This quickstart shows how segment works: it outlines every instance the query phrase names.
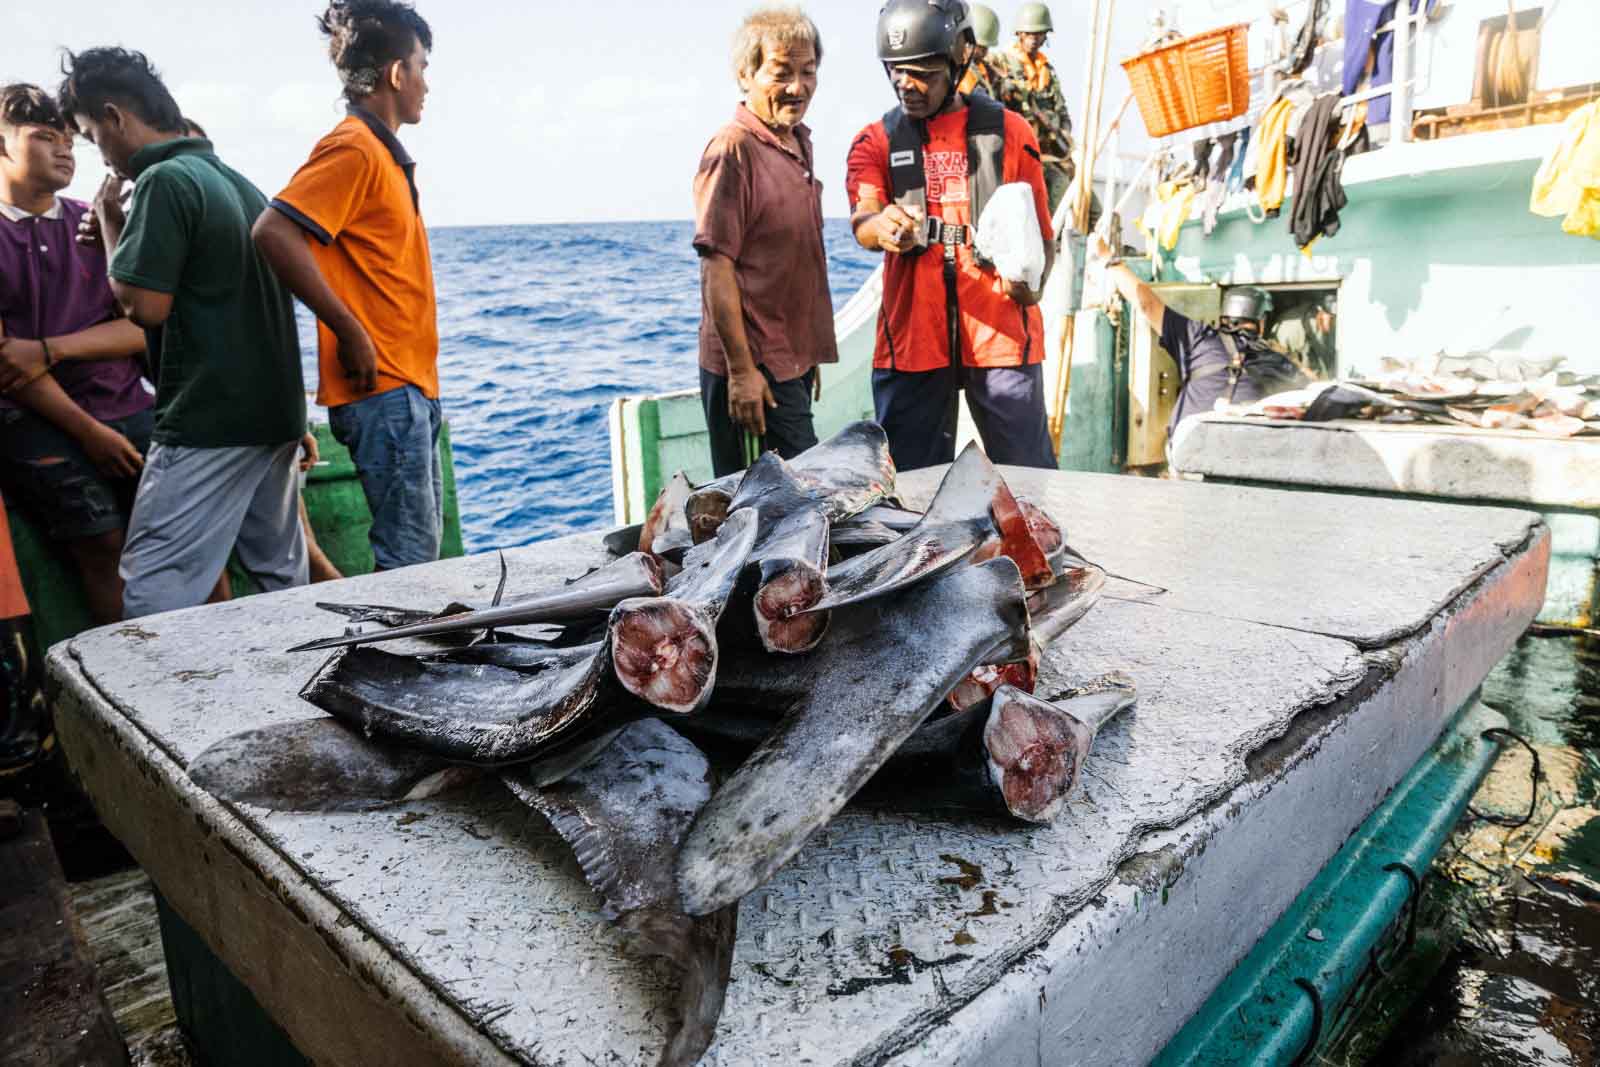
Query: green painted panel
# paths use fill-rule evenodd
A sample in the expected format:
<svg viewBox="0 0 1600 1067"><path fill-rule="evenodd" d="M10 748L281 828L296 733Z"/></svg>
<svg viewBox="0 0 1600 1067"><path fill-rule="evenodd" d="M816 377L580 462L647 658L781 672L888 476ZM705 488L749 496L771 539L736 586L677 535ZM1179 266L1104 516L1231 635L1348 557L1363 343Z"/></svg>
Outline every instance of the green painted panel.
<svg viewBox="0 0 1600 1067"><path fill-rule="evenodd" d="M270 1017L251 992L211 950L202 937L173 910L158 891L155 895L161 938L176 1020L201 1064L235 1067L309 1067L310 1061L300 1054L287 1034Z"/></svg>
<svg viewBox="0 0 1600 1067"><path fill-rule="evenodd" d="M704 413L699 392L684 394L665 394L655 398L659 407L660 434L664 438L687 436L704 436L706 432Z"/></svg>
<svg viewBox="0 0 1600 1067"><path fill-rule="evenodd" d="M1561 233L1558 220L1536 217L1527 210L1534 164L1521 162L1454 175L1419 173L1399 181L1352 187L1337 236L1318 240L1306 256L1296 248L1287 227L1292 203L1285 204L1281 217L1256 225L1241 212L1224 215L1210 238L1196 221L1184 227L1174 259L1175 275L1191 282L1266 283L1329 281L1341 283L1338 336L1341 371L1372 370L1384 356L1415 357L1439 351L1497 348L1566 356L1572 369L1600 372L1600 300L1600 242Z"/></svg>
<svg viewBox="0 0 1600 1067"><path fill-rule="evenodd" d="M1067 413L1058 461L1060 467L1067 470L1114 473L1120 470L1119 448L1114 431L1119 392L1125 392L1125 384L1119 386L1118 348L1120 331L1114 330L1105 315L1095 314L1078 318Z"/></svg>

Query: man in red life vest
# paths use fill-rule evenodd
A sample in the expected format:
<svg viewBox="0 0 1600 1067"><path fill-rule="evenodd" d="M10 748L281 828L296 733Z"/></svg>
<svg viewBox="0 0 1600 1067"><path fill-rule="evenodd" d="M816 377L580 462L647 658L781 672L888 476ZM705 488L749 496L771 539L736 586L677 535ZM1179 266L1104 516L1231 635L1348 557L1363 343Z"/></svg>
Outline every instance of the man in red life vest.
<svg viewBox="0 0 1600 1067"><path fill-rule="evenodd" d="M997 463L1052 468L1057 465L1046 425L1042 363L1046 349L1038 292L1005 280L972 249L973 229L992 193L1004 183L1025 182L1031 187L1046 252L1046 275L1053 257L1053 234L1038 143L1026 120L980 93L966 98L956 91L975 42L963 0L889 0L878 18L878 51L901 104L857 135L848 155L847 186L853 231L861 246L886 252L883 295L874 354L873 389L877 419L886 429L896 467L905 471L953 460L959 395L963 389L986 452Z"/></svg>

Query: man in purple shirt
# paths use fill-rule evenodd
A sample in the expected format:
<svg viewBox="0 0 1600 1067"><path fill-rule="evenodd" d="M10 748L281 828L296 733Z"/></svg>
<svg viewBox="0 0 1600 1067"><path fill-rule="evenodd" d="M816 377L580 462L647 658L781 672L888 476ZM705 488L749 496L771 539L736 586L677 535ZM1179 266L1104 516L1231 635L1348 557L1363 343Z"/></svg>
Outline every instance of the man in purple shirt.
<svg viewBox="0 0 1600 1067"><path fill-rule="evenodd" d="M109 287L104 249L76 242L76 232L91 207L56 195L74 178L73 138L55 101L38 87L18 83L0 88L0 489L42 527L51 541L66 548L80 568L91 613L98 624L121 618L122 585L118 570L126 521L153 427L153 397L143 383L138 357L144 352L143 331L121 316Z"/></svg>

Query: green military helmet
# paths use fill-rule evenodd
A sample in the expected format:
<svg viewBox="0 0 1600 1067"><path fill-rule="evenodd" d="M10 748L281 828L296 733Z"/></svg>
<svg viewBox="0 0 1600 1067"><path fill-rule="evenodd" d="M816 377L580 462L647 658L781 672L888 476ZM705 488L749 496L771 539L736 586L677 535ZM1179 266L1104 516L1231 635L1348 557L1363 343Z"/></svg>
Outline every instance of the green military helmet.
<svg viewBox="0 0 1600 1067"><path fill-rule="evenodd" d="M997 14L989 7L979 4L974 4L970 6L971 23L977 44L989 48L999 47L1000 33L1000 24Z"/></svg>
<svg viewBox="0 0 1600 1067"><path fill-rule="evenodd" d="M1048 5L1040 2L1030 2L1022 5L1018 10L1014 27L1015 33L1046 33L1054 31Z"/></svg>

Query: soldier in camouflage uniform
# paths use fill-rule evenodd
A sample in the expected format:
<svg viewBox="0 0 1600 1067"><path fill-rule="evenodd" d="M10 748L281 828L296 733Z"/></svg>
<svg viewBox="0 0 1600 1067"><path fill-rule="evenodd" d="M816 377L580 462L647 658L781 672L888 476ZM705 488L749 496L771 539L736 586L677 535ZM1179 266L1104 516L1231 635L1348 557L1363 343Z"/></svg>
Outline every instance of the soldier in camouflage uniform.
<svg viewBox="0 0 1600 1067"><path fill-rule="evenodd" d="M1053 27L1049 10L1045 3L1029 2L1019 8L1015 25L1016 42L1009 51L1000 56L1004 61L1001 77L997 79L998 99L1009 108L1022 114L1034 129L1045 164L1045 175L1052 211L1058 205L1073 177L1071 122L1059 76L1041 49Z"/></svg>
<svg viewBox="0 0 1600 1067"><path fill-rule="evenodd" d="M1000 79L1002 72L996 60L1003 60L1003 54L995 51L999 44L999 19L993 10L981 4L971 4L970 15L976 43L967 72L958 86L958 91L965 95L982 91L997 101L1001 99Z"/></svg>

